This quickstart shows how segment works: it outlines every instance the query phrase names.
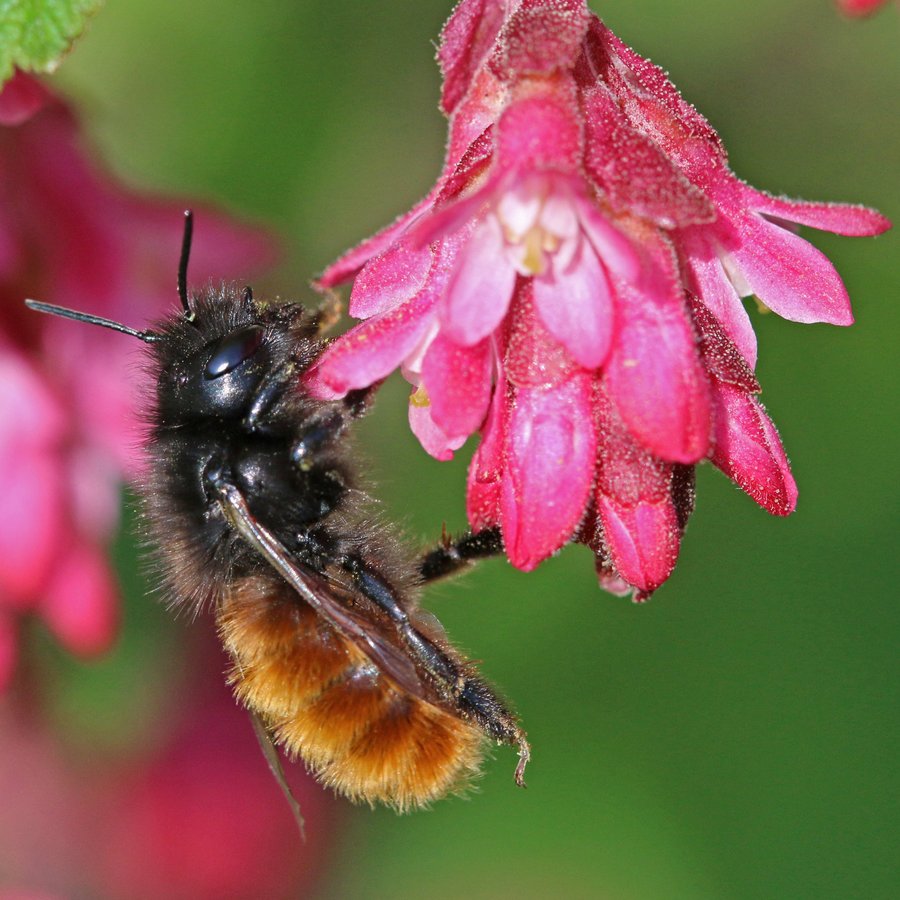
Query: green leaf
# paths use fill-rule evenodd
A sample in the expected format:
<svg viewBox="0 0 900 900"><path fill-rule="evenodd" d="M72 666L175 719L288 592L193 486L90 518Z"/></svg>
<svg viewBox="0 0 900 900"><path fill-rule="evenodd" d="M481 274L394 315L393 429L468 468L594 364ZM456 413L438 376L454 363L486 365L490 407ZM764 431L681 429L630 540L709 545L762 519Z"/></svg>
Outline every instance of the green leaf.
<svg viewBox="0 0 900 900"><path fill-rule="evenodd" d="M104 0L0 0L0 83L5 82L11 75L15 67L32 71L49 72L54 70L71 44L83 31L89 18L99 9Z"/></svg>

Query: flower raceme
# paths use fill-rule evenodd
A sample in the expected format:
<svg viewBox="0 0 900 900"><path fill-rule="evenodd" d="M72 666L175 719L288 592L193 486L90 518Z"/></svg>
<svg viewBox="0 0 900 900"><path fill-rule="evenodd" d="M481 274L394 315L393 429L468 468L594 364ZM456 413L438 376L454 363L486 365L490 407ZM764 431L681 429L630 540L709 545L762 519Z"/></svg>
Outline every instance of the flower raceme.
<svg viewBox="0 0 900 900"><path fill-rule="evenodd" d="M851 324L848 294L829 260L795 232L798 224L858 237L881 233L890 223L875 211L858 206L792 201L752 189L731 173L720 137L659 69L616 38L579 0L462 0L445 26L438 56L444 78L442 106L451 123L445 165L432 192L406 215L332 264L318 281L326 289L354 277L349 313L363 321L334 343L309 381L323 397L374 384L398 367L413 386L409 423L428 453L446 460L477 430L483 438L469 467L467 514L474 528L500 526L510 562L527 571L572 539L592 546L603 586L644 599L670 575L693 502L693 465L707 458L773 515L791 513L798 495L778 434L756 397L756 338L741 298L752 295L777 314L794 321Z"/></svg>
<svg viewBox="0 0 900 900"><path fill-rule="evenodd" d="M10 676L16 656L18 621L25 614L38 614L69 649L86 655L102 651L113 639L117 617L117 592L106 556L106 547L118 520L120 480L140 474L140 427L134 413L136 347L101 328L71 328L67 322L28 313L22 301L28 295L124 321L145 322L161 315L174 295L173 286L184 204L151 200L127 191L93 166L79 145L78 125L70 109L34 79L19 73L0 92L0 441L0 495L4 506L0 524L0 688ZM228 267L260 264L272 256L267 238L206 213L193 258L196 273L220 273Z"/></svg>

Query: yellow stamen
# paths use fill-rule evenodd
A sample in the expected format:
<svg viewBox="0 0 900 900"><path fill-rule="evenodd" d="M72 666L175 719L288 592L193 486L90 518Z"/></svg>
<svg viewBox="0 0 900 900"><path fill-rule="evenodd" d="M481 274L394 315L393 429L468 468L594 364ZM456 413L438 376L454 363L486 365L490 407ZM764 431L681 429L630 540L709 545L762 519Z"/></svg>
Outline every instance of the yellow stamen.
<svg viewBox="0 0 900 900"><path fill-rule="evenodd" d="M531 228L523 237L525 252L521 261L523 267L530 275L539 275L543 273L546 266L543 248L545 234L541 228Z"/></svg>
<svg viewBox="0 0 900 900"><path fill-rule="evenodd" d="M409 402L410 405L417 408L426 408L430 406L430 399L426 390L424 384L420 384L414 392L410 395Z"/></svg>

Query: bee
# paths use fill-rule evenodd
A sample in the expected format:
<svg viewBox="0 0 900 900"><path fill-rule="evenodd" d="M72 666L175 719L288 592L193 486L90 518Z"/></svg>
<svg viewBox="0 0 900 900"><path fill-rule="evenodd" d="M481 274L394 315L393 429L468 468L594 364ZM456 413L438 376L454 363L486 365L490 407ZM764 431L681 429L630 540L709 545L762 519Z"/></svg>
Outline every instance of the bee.
<svg viewBox="0 0 900 900"><path fill-rule="evenodd" d="M447 540L419 560L403 546L391 529L372 516L372 502L361 488L346 434L352 422L371 407L372 387L331 402L312 398L303 381L325 348L326 309L311 313L298 303L257 301L251 289L229 284L189 294L186 283L193 219L187 210L178 276L181 310L145 332L90 314L29 300L32 309L102 326L136 337L146 344L157 393L147 412L150 473L141 492L144 517L172 603L191 612L210 609L232 664L228 677L237 698L291 758L300 757L317 779L352 801L384 804L406 812L464 788L477 772L489 742L516 746L519 756L514 778L521 787L531 750L515 716L460 651L451 646L437 620L418 606L421 585L461 569L477 558L503 551L500 535L493 530Z"/></svg>

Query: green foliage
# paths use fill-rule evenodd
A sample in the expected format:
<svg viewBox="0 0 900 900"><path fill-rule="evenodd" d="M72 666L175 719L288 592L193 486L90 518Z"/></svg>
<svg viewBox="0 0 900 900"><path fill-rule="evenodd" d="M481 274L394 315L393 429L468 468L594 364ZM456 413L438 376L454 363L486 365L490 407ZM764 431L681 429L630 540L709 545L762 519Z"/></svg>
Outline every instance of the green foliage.
<svg viewBox="0 0 900 900"><path fill-rule="evenodd" d="M55 69L72 43L84 30L88 20L102 5L102 0L0 0L0 82L7 80L16 68L32 71L49 72Z"/></svg>

